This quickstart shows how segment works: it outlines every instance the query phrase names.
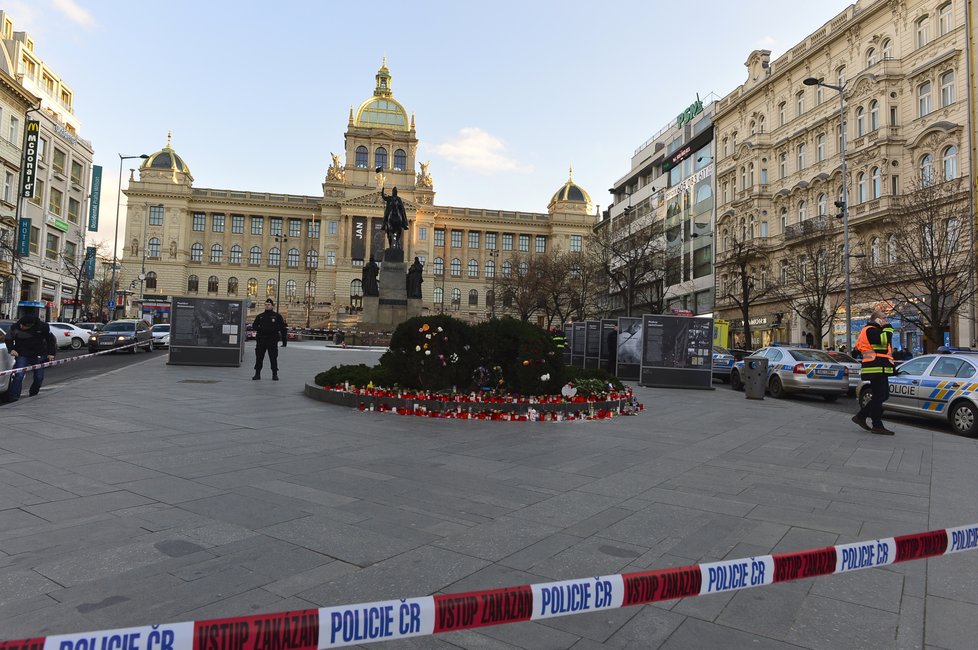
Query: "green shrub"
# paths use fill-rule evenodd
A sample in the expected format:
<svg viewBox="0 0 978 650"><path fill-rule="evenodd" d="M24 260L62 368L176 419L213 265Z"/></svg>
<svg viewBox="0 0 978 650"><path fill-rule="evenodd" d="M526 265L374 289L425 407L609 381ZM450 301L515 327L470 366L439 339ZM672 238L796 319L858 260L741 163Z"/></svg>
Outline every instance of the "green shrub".
<svg viewBox="0 0 978 650"><path fill-rule="evenodd" d="M605 392L609 383L616 390L624 390L624 384L615 376L602 368L588 368L588 369L566 366L564 371L562 384L573 383L578 389L579 394L590 395L599 392Z"/></svg>
<svg viewBox="0 0 978 650"><path fill-rule="evenodd" d="M499 389L525 395L548 394L559 392L563 375L563 358L556 348L549 333L535 325L510 318L502 318L479 323L473 329L477 350L481 365L491 371Z"/></svg>
<svg viewBox="0 0 978 650"><path fill-rule="evenodd" d="M365 387L372 379L372 375L373 369L364 364L346 365L335 366L324 372L317 374L314 381L318 386L331 386L342 385L346 382L359 387Z"/></svg>
<svg viewBox="0 0 978 650"><path fill-rule="evenodd" d="M398 326L391 338L390 349L379 359L389 381L405 387L437 391L455 387L464 390L470 385L472 370L476 367L477 357L472 345L472 328L466 323L446 315L410 318Z"/></svg>

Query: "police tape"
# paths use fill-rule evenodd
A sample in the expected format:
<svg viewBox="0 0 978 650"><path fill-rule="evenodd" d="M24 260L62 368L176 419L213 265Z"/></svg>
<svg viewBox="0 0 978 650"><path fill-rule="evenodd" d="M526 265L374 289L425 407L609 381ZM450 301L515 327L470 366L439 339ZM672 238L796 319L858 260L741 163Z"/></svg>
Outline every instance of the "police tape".
<svg viewBox="0 0 978 650"><path fill-rule="evenodd" d="M667 600L731 591L813 577L843 573L978 549L978 524L815 549L616 575L592 577L465 593L446 594L228 618L166 624L0 642L0 650L314 650L400 639L612 609Z"/></svg>
<svg viewBox="0 0 978 650"><path fill-rule="evenodd" d="M20 373L25 373L36 369L43 368L71 363L79 361L133 347L142 344L137 342L107 350L61 359L56 359L52 361L1 371L0 376L9 375Z"/></svg>

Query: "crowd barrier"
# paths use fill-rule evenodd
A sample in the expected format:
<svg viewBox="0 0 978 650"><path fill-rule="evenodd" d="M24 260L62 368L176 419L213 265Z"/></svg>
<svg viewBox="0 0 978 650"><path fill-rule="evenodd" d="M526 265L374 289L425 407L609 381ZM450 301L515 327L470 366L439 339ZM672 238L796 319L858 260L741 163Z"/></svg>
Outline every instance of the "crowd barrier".
<svg viewBox="0 0 978 650"><path fill-rule="evenodd" d="M28 372L40 368L45 368L80 361L101 355L107 354L134 347L138 345L142 345L146 342L139 342L115 348L68 358L60 359L15 369L0 371L0 376L9 375Z"/></svg>

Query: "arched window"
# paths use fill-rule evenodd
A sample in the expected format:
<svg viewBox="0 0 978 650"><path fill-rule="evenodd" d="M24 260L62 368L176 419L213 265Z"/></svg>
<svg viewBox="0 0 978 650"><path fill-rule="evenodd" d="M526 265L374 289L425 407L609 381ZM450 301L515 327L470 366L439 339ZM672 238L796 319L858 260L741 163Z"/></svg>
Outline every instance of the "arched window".
<svg viewBox="0 0 978 650"><path fill-rule="evenodd" d="M730 245L729 230L725 228L722 233L722 246L724 251L730 250Z"/></svg>
<svg viewBox="0 0 978 650"><path fill-rule="evenodd" d="M258 280L253 277L248 279L247 286L247 295L250 297L257 297L258 293Z"/></svg>
<svg viewBox="0 0 978 650"><path fill-rule="evenodd" d="M433 261L432 270L434 276L440 276L444 274L444 260L440 257L436 257Z"/></svg>
<svg viewBox="0 0 978 650"><path fill-rule="evenodd" d="M871 67L875 65L877 61L877 51L872 47L867 50L866 55L866 66Z"/></svg>
<svg viewBox="0 0 978 650"><path fill-rule="evenodd" d="M805 95L804 91L799 91L796 95L796 116L800 117L805 111Z"/></svg>
<svg viewBox="0 0 978 650"><path fill-rule="evenodd" d="M444 300L444 291L442 287L435 287L433 293L433 302L436 304L443 304Z"/></svg>
<svg viewBox="0 0 978 650"><path fill-rule="evenodd" d="M790 270L790 266L788 260L782 260L780 269L781 283L783 285L787 285L789 278Z"/></svg>
<svg viewBox="0 0 978 650"><path fill-rule="evenodd" d="M742 165L740 169L741 183L741 187L745 189L748 185L747 183L746 166Z"/></svg>
<svg viewBox="0 0 978 650"><path fill-rule="evenodd" d="M511 262L507 260L502 265L502 277L511 277L512 273L512 266Z"/></svg>
<svg viewBox="0 0 978 650"><path fill-rule="evenodd" d="M268 265L275 267L280 266L281 260L281 250L277 247L273 247L269 250L268 259Z"/></svg>
<svg viewBox="0 0 978 650"><path fill-rule="evenodd" d="M824 133L816 135L816 157L818 162L824 161L826 158L826 138Z"/></svg>
<svg viewBox="0 0 978 650"><path fill-rule="evenodd" d="M755 237L756 225L756 215L751 215L749 218L748 227L748 231L747 233L748 239L752 239Z"/></svg>
<svg viewBox="0 0 978 650"><path fill-rule="evenodd" d="M149 240L148 245L148 256L151 258L159 258L161 250L161 243L160 239L154 237Z"/></svg>
<svg viewBox="0 0 978 650"><path fill-rule="evenodd" d="M351 281L350 290L350 294L351 298L362 297L363 293L362 279L357 278Z"/></svg>
<svg viewBox="0 0 978 650"><path fill-rule="evenodd" d="M188 293L197 293L199 285L199 279L197 275L189 275L187 283L187 289Z"/></svg>
<svg viewBox="0 0 978 650"><path fill-rule="evenodd" d="M869 105L869 127L872 132L879 128L879 104L877 100L872 100Z"/></svg>
<svg viewBox="0 0 978 650"><path fill-rule="evenodd" d="M145 289L157 289L157 273L151 271L146 274L145 283Z"/></svg>
<svg viewBox="0 0 978 650"><path fill-rule="evenodd" d="M261 247L257 246L250 247L249 260L249 264L254 265L260 265L262 256L262 251Z"/></svg>
<svg viewBox="0 0 978 650"><path fill-rule="evenodd" d="M781 230L782 234L786 232L786 230L788 223L788 211L786 207L782 207L780 214L780 218Z"/></svg>
<svg viewBox="0 0 978 650"><path fill-rule="evenodd" d="M296 268L299 266L300 254L298 248L292 248L288 250L287 259L287 268Z"/></svg>
<svg viewBox="0 0 978 650"><path fill-rule="evenodd" d="M289 298L295 298L296 293L297 283L294 279L289 279L286 284L286 296Z"/></svg>
<svg viewBox="0 0 978 650"><path fill-rule="evenodd" d="M368 149L363 145L357 147L355 154L355 164L357 168L368 168Z"/></svg>
<svg viewBox="0 0 978 650"><path fill-rule="evenodd" d="M926 154L920 158L920 171L921 181L924 186L928 186L932 184L934 180L934 171L933 156L930 154Z"/></svg>
<svg viewBox="0 0 978 650"><path fill-rule="evenodd" d="M266 282L266 296L271 297L275 295L277 287L277 283L276 279L272 278Z"/></svg>
<svg viewBox="0 0 978 650"><path fill-rule="evenodd" d="M213 275L209 277L207 283L207 293L217 293L219 290L219 281L217 276Z"/></svg>
<svg viewBox="0 0 978 650"><path fill-rule="evenodd" d="M797 161L798 165L797 168L799 172L805 167L805 144L799 144L797 150Z"/></svg>
<svg viewBox="0 0 978 650"><path fill-rule="evenodd" d="M314 269L318 268L318 251L314 250L309 250L306 254L306 269Z"/></svg>
<svg viewBox="0 0 978 650"><path fill-rule="evenodd" d="M316 288L315 283L311 281L307 281L304 286L305 296L308 297L315 297Z"/></svg>
<svg viewBox="0 0 978 650"><path fill-rule="evenodd" d="M460 277L462 265L461 260L457 258L452 258L450 265L450 270L451 276L456 277Z"/></svg>
<svg viewBox="0 0 978 650"><path fill-rule="evenodd" d="M758 133L764 134L766 125L765 117L763 114L758 117Z"/></svg>
<svg viewBox="0 0 978 650"><path fill-rule="evenodd" d="M503 298L503 307L507 308L511 308L513 304L514 297L512 291L505 291Z"/></svg>
<svg viewBox="0 0 978 650"><path fill-rule="evenodd" d="M881 194L881 171L879 167L873 167L871 170L871 196L874 200L880 198Z"/></svg>
<svg viewBox="0 0 978 650"><path fill-rule="evenodd" d="M861 203L865 201L867 196L866 191L867 191L866 178L865 173L861 172L857 176L857 202Z"/></svg>
<svg viewBox="0 0 978 650"><path fill-rule="evenodd" d="M484 274L485 278L490 279L494 277L495 273L495 264L494 260L487 260L484 265Z"/></svg>
<svg viewBox="0 0 978 650"><path fill-rule="evenodd" d="M892 48L892 44L891 40L887 38L883 40L881 44L880 49L881 54L884 61L889 60L893 58Z"/></svg>
<svg viewBox="0 0 978 650"><path fill-rule="evenodd" d="M827 215L827 198L824 193L820 193L817 198L817 213L819 217Z"/></svg>
<svg viewBox="0 0 978 650"><path fill-rule="evenodd" d="M955 82L955 75L954 71L948 71L940 76L941 107L945 107L951 105L956 101Z"/></svg>
<svg viewBox="0 0 978 650"><path fill-rule="evenodd" d="M238 279L235 277L230 277L227 281L227 295L238 295Z"/></svg>
<svg viewBox="0 0 978 650"><path fill-rule="evenodd" d="M928 114L932 111L931 91L931 85L929 81L919 85L917 94L918 98L918 117L922 117Z"/></svg>
<svg viewBox="0 0 978 650"><path fill-rule="evenodd" d="M943 153L943 173L945 181L955 179L958 175L957 150L955 146L948 146Z"/></svg>
<svg viewBox="0 0 978 650"><path fill-rule="evenodd" d="M855 114L856 124L856 136L859 137L865 135L865 112L862 106L857 107Z"/></svg>
<svg viewBox="0 0 978 650"><path fill-rule="evenodd" d="M897 240L895 235L891 234L888 239L887 244L887 262L892 265L898 261L897 244Z"/></svg>
<svg viewBox="0 0 978 650"><path fill-rule="evenodd" d="M406 167L406 152L402 149L398 149L394 151L393 160L393 169L397 171L404 171Z"/></svg>
<svg viewBox="0 0 978 650"><path fill-rule="evenodd" d="M223 247L219 244L215 244L211 246L210 259L211 264L219 264L222 262L223 254Z"/></svg>
<svg viewBox="0 0 978 650"><path fill-rule="evenodd" d="M872 266L876 266L880 265L881 260L880 253L880 241L878 237L873 237L871 241L870 252L870 257Z"/></svg>
<svg viewBox="0 0 978 650"><path fill-rule="evenodd" d="M748 182L749 186L753 186L755 183L755 170L754 163L750 162L748 165ZM705 184L701 187L709 187L709 184Z"/></svg>
<svg viewBox="0 0 978 650"><path fill-rule="evenodd" d="M787 153L781 153L778 158L779 166L779 178L784 179L787 175Z"/></svg>
<svg viewBox="0 0 978 650"><path fill-rule="evenodd" d="M378 147L375 149L374 160L374 166L379 167L383 169L387 168L388 157L388 153L386 148L382 147Z"/></svg>
<svg viewBox="0 0 978 650"><path fill-rule="evenodd" d="M807 219L807 202L803 200L798 203L798 218L799 224Z"/></svg>
<svg viewBox="0 0 978 650"><path fill-rule="evenodd" d="M916 22L915 37L915 43L917 48L925 47L929 41L929 17L925 15Z"/></svg>
<svg viewBox="0 0 978 650"><path fill-rule="evenodd" d="M937 12L938 16L939 35L942 36L949 33L953 27L953 21L952 6L951 2L947 2L947 3L939 7Z"/></svg>
<svg viewBox="0 0 978 650"><path fill-rule="evenodd" d="M471 289L468 294L468 306L478 306L478 291L474 289Z"/></svg>
<svg viewBox="0 0 978 650"><path fill-rule="evenodd" d="M946 230L947 238L947 249L948 253L954 252L958 243L960 232L959 221L955 216L947 220Z"/></svg>
<svg viewBox="0 0 978 650"><path fill-rule="evenodd" d="M478 277L478 273L479 267L477 260L471 258L468 263L468 277L474 278Z"/></svg>
<svg viewBox="0 0 978 650"><path fill-rule="evenodd" d="M486 307L490 307L494 306L495 299L494 295L494 291L490 289L486 293Z"/></svg>
<svg viewBox="0 0 978 650"><path fill-rule="evenodd" d="M786 102L780 102L778 105L778 118L779 126L783 126L786 122Z"/></svg>
<svg viewBox="0 0 978 650"><path fill-rule="evenodd" d="M528 262L522 259L518 264L518 268L520 277L525 277L528 272Z"/></svg>
<svg viewBox="0 0 978 650"><path fill-rule="evenodd" d="M191 262L202 262L203 252L203 245L199 242L195 242L191 248Z"/></svg>
<svg viewBox="0 0 978 650"><path fill-rule="evenodd" d="M242 256L242 248L239 244L234 244L231 248L229 252L229 262L232 264L240 264Z"/></svg>

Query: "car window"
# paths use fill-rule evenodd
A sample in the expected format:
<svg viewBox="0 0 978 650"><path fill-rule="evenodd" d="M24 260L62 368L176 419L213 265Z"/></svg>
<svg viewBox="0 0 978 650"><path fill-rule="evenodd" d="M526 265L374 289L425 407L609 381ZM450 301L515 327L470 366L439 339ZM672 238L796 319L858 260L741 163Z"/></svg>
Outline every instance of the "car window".
<svg viewBox="0 0 978 650"><path fill-rule="evenodd" d="M773 348L768 350L767 357L773 362L777 362L781 360L784 356L782 351Z"/></svg>
<svg viewBox="0 0 978 650"><path fill-rule="evenodd" d="M714 353L721 354L730 354L729 350L723 347L714 345L713 349Z"/></svg>
<svg viewBox="0 0 978 650"><path fill-rule="evenodd" d="M901 365L898 370L898 375L922 375L935 357L920 357L909 361Z"/></svg>
<svg viewBox="0 0 978 650"><path fill-rule="evenodd" d="M965 362L959 358L949 357L941 357L934 365L929 374L933 377L955 377Z"/></svg>
<svg viewBox="0 0 978 650"><path fill-rule="evenodd" d="M70 328L66 325L60 324L49 323L49 327L62 330L67 330Z"/></svg>
<svg viewBox="0 0 978 650"><path fill-rule="evenodd" d="M789 351L796 360L806 362L825 362L834 363L835 361L829 354L821 350L807 349L793 349Z"/></svg>
<svg viewBox="0 0 978 650"><path fill-rule="evenodd" d="M858 363L854 358L844 353L838 352L828 352L829 356L836 361L842 363Z"/></svg>
<svg viewBox="0 0 978 650"><path fill-rule="evenodd" d="M134 323L120 323L109 323L103 328L102 332L133 332L135 328Z"/></svg>
<svg viewBox="0 0 978 650"><path fill-rule="evenodd" d="M963 361L962 365L958 372L955 376L958 378L968 378L973 377L976 373L975 367L970 363L966 361Z"/></svg>
<svg viewBox="0 0 978 650"><path fill-rule="evenodd" d="M170 324L159 324L153 326L152 331L157 333L162 332L170 332Z"/></svg>

